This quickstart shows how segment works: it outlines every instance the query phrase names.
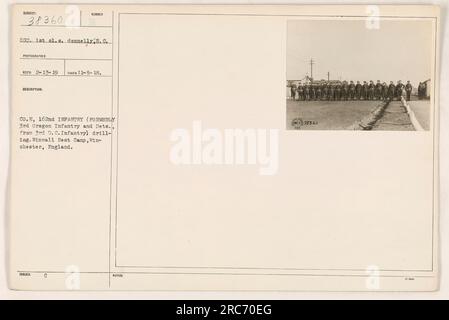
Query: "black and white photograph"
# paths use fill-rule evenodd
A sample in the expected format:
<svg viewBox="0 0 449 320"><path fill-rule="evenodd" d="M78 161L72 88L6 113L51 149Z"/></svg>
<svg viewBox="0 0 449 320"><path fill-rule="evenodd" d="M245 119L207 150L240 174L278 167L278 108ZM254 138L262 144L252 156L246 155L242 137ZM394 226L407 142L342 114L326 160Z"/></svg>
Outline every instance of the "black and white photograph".
<svg viewBox="0 0 449 320"><path fill-rule="evenodd" d="M448 54L449 45L448 0L414 1L410 4L329 0L327 4L295 0L285 4L263 1L194 1L170 4L130 0L84 1L5 0L0 8L2 71L5 95L0 94L0 178L0 216L0 300L55 299L126 299L174 300L147 307L147 311L181 319L237 319L283 318L303 311L294 303L286 307L272 301L375 299L447 299L449 295L449 243L448 218L449 170L442 164L449 163L449 99Z"/></svg>
<svg viewBox="0 0 449 320"><path fill-rule="evenodd" d="M334 20L291 20L287 22L286 111L287 130L373 130L396 131L429 131L431 126L432 94L432 71L434 43L433 30L434 26L431 19L400 19L375 17L353 20L343 18Z"/></svg>

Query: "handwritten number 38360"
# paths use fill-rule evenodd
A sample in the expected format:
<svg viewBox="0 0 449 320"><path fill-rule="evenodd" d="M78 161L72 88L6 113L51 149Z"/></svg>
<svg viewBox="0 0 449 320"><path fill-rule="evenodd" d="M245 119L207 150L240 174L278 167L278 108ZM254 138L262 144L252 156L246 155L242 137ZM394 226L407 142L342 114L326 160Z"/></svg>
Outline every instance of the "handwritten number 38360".
<svg viewBox="0 0 449 320"><path fill-rule="evenodd" d="M29 26L38 25L61 25L63 22L63 16L42 16L38 15L40 16L31 16L29 19L28 24Z"/></svg>

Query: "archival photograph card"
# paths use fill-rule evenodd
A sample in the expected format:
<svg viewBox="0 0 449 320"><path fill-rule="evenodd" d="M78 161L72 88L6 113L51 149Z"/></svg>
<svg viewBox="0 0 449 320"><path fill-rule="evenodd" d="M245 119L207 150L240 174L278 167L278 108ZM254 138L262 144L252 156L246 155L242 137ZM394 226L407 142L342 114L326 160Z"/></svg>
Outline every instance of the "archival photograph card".
<svg viewBox="0 0 449 320"><path fill-rule="evenodd" d="M11 155L8 214L9 280L10 289L30 290L373 291L429 291L438 290L438 142L439 6L169 5L26 5L11 6Z"/></svg>

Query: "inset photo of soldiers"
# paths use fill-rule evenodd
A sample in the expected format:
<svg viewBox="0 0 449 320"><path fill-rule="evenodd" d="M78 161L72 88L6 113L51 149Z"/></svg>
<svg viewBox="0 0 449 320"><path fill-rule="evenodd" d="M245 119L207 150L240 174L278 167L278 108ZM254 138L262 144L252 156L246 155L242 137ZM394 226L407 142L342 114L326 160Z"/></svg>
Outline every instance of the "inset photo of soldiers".
<svg viewBox="0 0 449 320"><path fill-rule="evenodd" d="M286 73L287 77L286 100L287 115L286 126L287 130L365 130L410 131L431 130L434 90L432 84L435 70L435 23L432 19L380 17L344 17L324 19L291 19L287 23Z"/></svg>

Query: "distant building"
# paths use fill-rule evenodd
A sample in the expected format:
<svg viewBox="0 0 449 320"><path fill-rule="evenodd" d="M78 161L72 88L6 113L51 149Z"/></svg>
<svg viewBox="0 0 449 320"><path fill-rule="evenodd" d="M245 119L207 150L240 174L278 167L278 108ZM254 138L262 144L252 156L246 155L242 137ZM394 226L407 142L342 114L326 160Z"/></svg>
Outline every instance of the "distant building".
<svg viewBox="0 0 449 320"><path fill-rule="evenodd" d="M325 79L318 80L314 80L311 78L307 76L306 77L300 80L287 80L287 87L289 88L293 86L295 86L297 87L299 83L304 84L302 85L319 84L329 84L333 85L340 84L343 82L339 80L329 80L329 81Z"/></svg>
<svg viewBox="0 0 449 320"><path fill-rule="evenodd" d="M425 96L426 98L430 98L431 90L431 79L429 79L423 82L425 85Z"/></svg>
<svg viewBox="0 0 449 320"><path fill-rule="evenodd" d="M339 80L331 80L327 81L327 80L325 82L330 84L331 85L335 85L340 84L343 82Z"/></svg>

